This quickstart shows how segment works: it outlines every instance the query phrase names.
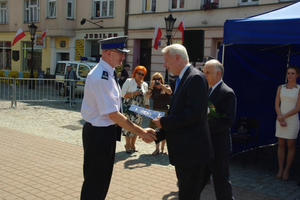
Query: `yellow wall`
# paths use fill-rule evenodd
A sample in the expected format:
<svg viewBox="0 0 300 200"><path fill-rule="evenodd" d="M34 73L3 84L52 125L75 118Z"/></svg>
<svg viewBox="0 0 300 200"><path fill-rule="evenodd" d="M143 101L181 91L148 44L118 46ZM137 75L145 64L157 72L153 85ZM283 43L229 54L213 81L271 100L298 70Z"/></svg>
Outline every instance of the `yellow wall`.
<svg viewBox="0 0 300 200"><path fill-rule="evenodd" d="M17 61L11 60L11 70L14 71L22 71L22 61L23 57L22 50L22 42L25 41L31 41L29 32L25 32L26 36L19 41L13 46L11 48L12 51L19 51L19 60ZM45 71L46 74L46 68L50 68L51 53L50 46L50 38L48 37L46 37L46 48L43 48L42 51L42 65L41 70ZM14 33L0 33L1 42L2 41L11 41L11 44L15 36L16 32L12 32ZM68 37L67 40L65 39L67 42L68 45ZM58 47L59 49L59 45L58 43ZM12 59L12 54L11 57Z"/></svg>
<svg viewBox="0 0 300 200"><path fill-rule="evenodd" d="M56 42L56 47L57 49L61 48L66 49L64 48L69 48L69 38L67 37L57 37L56 40L55 44ZM66 46L64 47L60 47L60 42L64 40L66 42Z"/></svg>
<svg viewBox="0 0 300 200"><path fill-rule="evenodd" d="M42 63L41 70L45 72L46 75L46 69L49 68L50 68L51 53L50 46L50 39L49 37L45 37L46 41L46 48L43 48L42 51Z"/></svg>
<svg viewBox="0 0 300 200"><path fill-rule="evenodd" d="M11 55L12 53L12 51L19 51L19 60L17 61L11 60L11 70L15 71L19 71L21 70L22 50L21 52L22 46L22 41L31 41L29 32L25 32L25 34L26 36L19 41L13 46L11 48ZM12 44L14 38L16 34L16 32L11 32L13 33L0 33L1 42L2 41L11 41ZM12 59L12 55L11 56Z"/></svg>

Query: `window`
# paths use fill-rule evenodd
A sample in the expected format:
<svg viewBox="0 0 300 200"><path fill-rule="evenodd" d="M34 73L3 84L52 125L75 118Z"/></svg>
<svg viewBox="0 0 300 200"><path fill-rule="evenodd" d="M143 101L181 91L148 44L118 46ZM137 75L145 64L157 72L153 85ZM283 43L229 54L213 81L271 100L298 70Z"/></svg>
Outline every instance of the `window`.
<svg viewBox="0 0 300 200"><path fill-rule="evenodd" d="M31 47L31 42L23 42L23 50L22 48L23 54L23 65L22 70L25 71L30 71L31 67L31 59L33 59L33 69L36 70L41 70L42 62L42 49L38 49L34 48L33 51L33 56L30 54L32 54Z"/></svg>
<svg viewBox="0 0 300 200"><path fill-rule="evenodd" d="M25 0L25 23L38 22L39 20L39 0Z"/></svg>
<svg viewBox="0 0 300 200"><path fill-rule="evenodd" d="M215 58L218 59L219 52L222 44L222 40L218 40L217 42L216 40L216 54Z"/></svg>
<svg viewBox="0 0 300 200"><path fill-rule="evenodd" d="M90 71L90 70L87 66L80 64L79 67L78 73L80 77L86 78L88 74Z"/></svg>
<svg viewBox="0 0 300 200"><path fill-rule="evenodd" d="M61 48L65 48L66 46L66 42L67 41L63 40L59 42L59 44Z"/></svg>
<svg viewBox="0 0 300 200"><path fill-rule="evenodd" d="M94 41L91 41L91 57L99 58L99 50L100 46L97 40L96 41L92 40Z"/></svg>
<svg viewBox="0 0 300 200"><path fill-rule="evenodd" d="M48 9L47 14L48 12L48 18L56 18L56 0L49 0L48 5Z"/></svg>
<svg viewBox="0 0 300 200"><path fill-rule="evenodd" d="M0 70L11 70L11 42L9 41L0 41Z"/></svg>
<svg viewBox="0 0 300 200"><path fill-rule="evenodd" d="M219 2L219 0L203 0L203 2L202 9L206 11L206 10L210 10L218 8Z"/></svg>
<svg viewBox="0 0 300 200"><path fill-rule="evenodd" d="M99 18L102 17L113 17L114 13L114 0L94 0L94 12L93 17Z"/></svg>
<svg viewBox="0 0 300 200"><path fill-rule="evenodd" d="M0 2L0 24L7 24L8 22L8 9L7 2Z"/></svg>
<svg viewBox="0 0 300 200"><path fill-rule="evenodd" d="M144 11L156 11L156 0L144 0Z"/></svg>
<svg viewBox="0 0 300 200"><path fill-rule="evenodd" d="M259 0L240 0L240 5L249 5L258 4L259 2Z"/></svg>
<svg viewBox="0 0 300 200"><path fill-rule="evenodd" d="M171 9L174 9L172 10L177 9L183 9L184 8L185 0L172 0L170 1L171 3Z"/></svg>
<svg viewBox="0 0 300 200"><path fill-rule="evenodd" d="M73 0L68 0L67 5L67 18L70 19L74 19L74 4Z"/></svg>

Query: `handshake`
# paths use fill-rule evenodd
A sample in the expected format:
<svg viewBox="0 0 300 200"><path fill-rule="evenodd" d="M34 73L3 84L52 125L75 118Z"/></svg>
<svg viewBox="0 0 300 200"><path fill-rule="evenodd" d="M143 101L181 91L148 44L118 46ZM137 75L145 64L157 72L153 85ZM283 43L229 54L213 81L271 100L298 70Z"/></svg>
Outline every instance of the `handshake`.
<svg viewBox="0 0 300 200"><path fill-rule="evenodd" d="M143 129L143 131L144 133L141 135L139 135L139 138L142 138L143 141L147 143L151 143L151 142L155 141L155 143L159 143L161 141L165 139L165 133L162 129L156 128L155 130L151 128L147 128Z"/></svg>
<svg viewBox="0 0 300 200"><path fill-rule="evenodd" d="M142 133L139 134L139 138L142 138L143 141L147 143L150 143L154 141L157 143L165 139L165 131L163 131L163 130L160 123L160 117L158 117L152 120L156 124L158 128L155 129L149 128L142 129Z"/></svg>
<svg viewBox="0 0 300 200"><path fill-rule="evenodd" d="M154 142L152 141L157 140L156 135L156 133L154 129L150 128L145 128L140 130L142 131L138 134L139 138L141 138L144 142L149 143Z"/></svg>

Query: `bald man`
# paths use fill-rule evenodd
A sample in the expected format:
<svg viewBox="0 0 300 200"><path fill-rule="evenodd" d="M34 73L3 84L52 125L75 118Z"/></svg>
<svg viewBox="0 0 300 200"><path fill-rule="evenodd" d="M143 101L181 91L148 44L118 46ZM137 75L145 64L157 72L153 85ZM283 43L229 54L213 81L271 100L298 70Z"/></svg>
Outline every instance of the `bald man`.
<svg viewBox="0 0 300 200"><path fill-rule="evenodd" d="M211 88L211 92L209 94L209 101L215 106L216 112L220 113L222 117L217 118L215 117L209 117L208 121L214 152L214 159L207 164L207 165L203 167L203 171L204 177L200 180L202 180L201 187L201 192L212 174L213 180L215 191L216 198L219 200L230 200L234 199L231 183L229 180L229 156L231 149L231 130L230 130L234 123L236 114L236 97L234 91L224 83L222 79L224 74L224 67L218 60L213 59L206 62L203 68L204 73L208 82L209 87Z"/></svg>

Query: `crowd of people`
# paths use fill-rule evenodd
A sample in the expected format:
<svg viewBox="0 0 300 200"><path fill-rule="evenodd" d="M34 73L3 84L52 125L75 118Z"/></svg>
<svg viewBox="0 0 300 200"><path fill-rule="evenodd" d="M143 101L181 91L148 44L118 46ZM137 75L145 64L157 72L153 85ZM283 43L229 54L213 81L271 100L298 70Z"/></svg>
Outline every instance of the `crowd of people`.
<svg viewBox="0 0 300 200"><path fill-rule="evenodd" d="M144 81L147 71L145 66L135 66L130 79L128 73L131 66L126 64L121 72L117 74L114 68L121 65L128 51L125 46L126 36L101 39L102 57L98 65L88 74L85 86L85 93L81 110L82 117L86 122L83 128L84 170L84 180L81 193L81 199L105 199L109 186L112 174L116 142L123 135L126 141L125 148L126 153L132 153L137 151L135 144L137 136L147 143L155 142L155 149L152 155L164 154L168 153L170 163L175 166L175 170L178 182L179 194L179 199L200 199L201 193L212 175L216 198L224 200L234 199L229 173L229 156L231 149L231 142L230 133L236 117L236 97L234 91L223 82L224 66L217 60L213 59L206 62L203 68L203 72L190 64L186 48L179 44L173 44L163 48L164 67L170 74L171 85L166 84L161 73L155 72L151 77L149 84ZM276 179L289 180L289 171L295 156L295 145L299 127L299 122L297 114L300 110L299 86L296 82L299 72L298 68L292 66L287 69L287 83L278 87L275 103L275 109L277 114L276 129L276 137L278 137L278 159L279 169ZM158 117L150 121L149 128L141 128L143 116L128 109L132 104L149 109L149 102L151 98L153 103L153 110L163 112L164 116ZM208 115L208 103L213 105L216 116ZM286 146L288 147L287 162L284 168ZM164 151L167 142L168 151ZM184 152L193 152L188 154Z"/></svg>

